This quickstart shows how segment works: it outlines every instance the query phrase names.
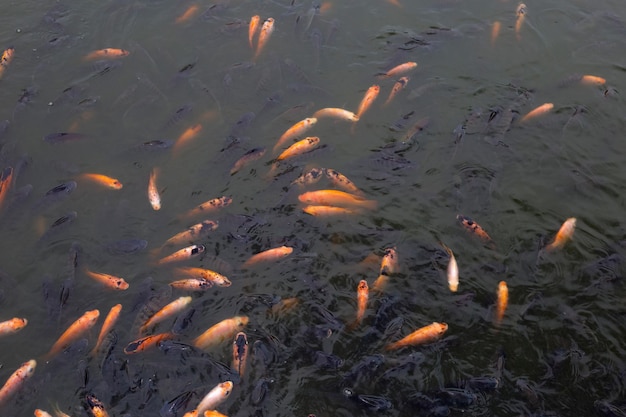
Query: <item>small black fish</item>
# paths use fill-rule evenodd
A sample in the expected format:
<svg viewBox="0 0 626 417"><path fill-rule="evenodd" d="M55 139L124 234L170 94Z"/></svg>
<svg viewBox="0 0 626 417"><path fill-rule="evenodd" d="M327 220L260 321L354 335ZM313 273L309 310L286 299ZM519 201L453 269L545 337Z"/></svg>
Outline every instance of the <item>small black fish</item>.
<svg viewBox="0 0 626 417"><path fill-rule="evenodd" d="M57 133L53 133L46 135L43 139L44 141L53 144L64 143L69 142L80 141L85 139L89 136L81 133L63 132L59 132Z"/></svg>

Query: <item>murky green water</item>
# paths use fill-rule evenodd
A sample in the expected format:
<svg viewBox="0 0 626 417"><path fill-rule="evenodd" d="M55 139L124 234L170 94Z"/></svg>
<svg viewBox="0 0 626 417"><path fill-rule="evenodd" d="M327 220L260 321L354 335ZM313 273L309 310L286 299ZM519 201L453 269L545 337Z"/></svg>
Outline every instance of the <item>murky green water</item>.
<svg viewBox="0 0 626 417"><path fill-rule="evenodd" d="M1 318L27 317L25 329L2 338L0 381L30 358L39 361L34 374L2 408L2 416L29 416L38 407L52 412L55 405L72 416L88 415L86 395L95 394L113 416L183 416L219 381L234 380L233 392L217 409L228 416L469 415L527 416L622 415L626 412L624 297L623 155L626 6L620 1L527 2L527 15L516 31L518 3L510 1L387 1L231 1L208 3L151 1L71 2L10 2L0 15L0 50L13 46L16 53L0 79L0 118L8 124L0 139L0 168L15 168L0 220ZM179 264L212 269L229 276L232 286L194 293L188 312L157 325L154 334L175 330L177 342L128 356L123 349L136 338L145 315L187 293L167 285L180 277L175 267L157 265L158 259L186 245L161 247L169 237L206 218L220 222L218 229L194 243L206 245L206 254ZM326 219L305 214L297 196L306 191L336 187L326 178L304 188L291 183L313 167L333 168L350 178L378 208ZM322 118L307 134L320 137L321 148L280 165L272 176L272 146L289 127L325 106L356 110L368 87L379 84L380 95L358 123ZM209 327L234 315L246 315L250 357L242 379L229 369L232 359L231 338L203 352L186 346ZM386 248L396 247L400 266L381 293L371 292L362 324L354 328L357 283L364 278L372 287ZM47 362L43 357L67 327L87 310L100 309L99 323L67 350ZM438 342L387 352L384 345L434 321L446 322L450 328ZM275 30L256 60L248 41L248 21L255 15L275 18ZM398 77L382 78L376 75L408 60L418 62L405 88L383 106ZM118 302L124 309L100 355L90 356L105 315ZM289 257L243 270L240 266L254 253L284 245L295 249ZM561 251L541 251L569 216L578 218L574 237ZM233 197L230 206L204 216L180 217L195 206L219 196ZM109 290L87 276L86 269L122 276L131 286L125 291ZM143 143L158 140L174 142L187 128L201 123L201 133L180 147L147 150ZM453 249L460 271L459 292L451 293L446 283L447 256L439 241ZM488 232L495 244L485 245L455 221L458 214L471 217ZM510 300L501 325L494 325L498 282L507 281ZM86 54L101 48L125 48L131 54L115 60L85 61ZM156 167L163 208L154 212L147 197L148 178ZM121 180L124 188L115 191L83 179L83 173L101 173ZM228 173L237 159L258 146L267 148L265 155L232 175ZM49 189L74 180L77 188L63 197L45 198ZM186 391L194 393L188 403L167 414L164 405ZM57 132L81 133L79 139L51 143L43 138ZM544 102L555 105L548 113L522 121L524 115ZM147 248L120 250L116 243L129 239L146 240ZM293 309L274 313L271 306L296 296L300 303ZM605 78L605 84L587 86L579 80L584 73ZM74 211L76 219L46 232L57 219ZM195 4L199 12L181 24L174 21ZM425 128L407 141L407 132L420 121ZM255 115L249 122L236 123L250 111ZM495 21L502 25L498 36L491 35Z"/></svg>

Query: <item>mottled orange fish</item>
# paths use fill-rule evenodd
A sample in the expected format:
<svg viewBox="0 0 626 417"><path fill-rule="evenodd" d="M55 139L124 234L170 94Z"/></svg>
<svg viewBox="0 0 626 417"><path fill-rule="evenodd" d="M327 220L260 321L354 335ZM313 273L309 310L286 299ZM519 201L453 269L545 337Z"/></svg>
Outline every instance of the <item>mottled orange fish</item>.
<svg viewBox="0 0 626 417"><path fill-rule="evenodd" d="M262 25L257 45L257 48L255 53L254 60L256 60L264 48L274 30L274 19L270 17Z"/></svg>
<svg viewBox="0 0 626 417"><path fill-rule="evenodd" d="M546 245L544 249L549 252L563 247L567 241L571 240L575 230L576 224L576 218L572 217L567 219L562 225L556 235L554 239L550 244Z"/></svg>
<svg viewBox="0 0 626 417"><path fill-rule="evenodd" d="M89 393L84 397L91 413L95 417L109 417L109 414L103 402L93 395L93 394Z"/></svg>
<svg viewBox="0 0 626 417"><path fill-rule="evenodd" d="M405 88L409 81L409 77L401 77L394 85L387 99L383 105L384 106L388 105L395 97L401 90Z"/></svg>
<svg viewBox="0 0 626 417"><path fill-rule="evenodd" d="M340 108L323 108L318 110L311 116L318 119L323 118L332 118L349 121L355 122L359 120L358 116L354 113L350 111Z"/></svg>
<svg viewBox="0 0 626 417"><path fill-rule="evenodd" d="M191 226L186 230L175 235L168 239L163 245L181 244L190 243L206 236L210 232L216 230L218 227L218 222L216 221L206 220Z"/></svg>
<svg viewBox="0 0 626 417"><path fill-rule="evenodd" d="M105 319L99 334L96 344L92 350L90 355L94 356L96 355L106 336L112 329L119 317L122 308L122 304L117 304L111 308Z"/></svg>
<svg viewBox="0 0 626 417"><path fill-rule="evenodd" d="M392 247L385 249L385 253L382 259L380 268L379 275L372 285L372 289L376 291L382 291L386 285L389 279L389 276L397 272L398 270L398 258L397 251L395 247Z"/></svg>
<svg viewBox="0 0 626 417"><path fill-rule="evenodd" d="M188 21L194 17L199 11L200 10L198 5L194 4L188 7L180 16L176 18L175 22L176 24L180 24Z"/></svg>
<svg viewBox="0 0 626 417"><path fill-rule="evenodd" d="M94 272L87 269L85 269L85 273L89 276L94 279L108 288L116 290L125 290L129 288L129 285L123 278L103 273Z"/></svg>
<svg viewBox="0 0 626 417"><path fill-rule="evenodd" d="M273 262L283 258L289 255L293 252L293 248L286 246L282 246L270 249L269 249L251 256L242 266L242 268L248 268L259 263L264 262Z"/></svg>
<svg viewBox="0 0 626 417"><path fill-rule="evenodd" d="M17 317L1 322L0 323L0 336L3 336L15 333L24 328L28 324L28 320L24 318L18 318Z"/></svg>
<svg viewBox="0 0 626 417"><path fill-rule="evenodd" d="M180 262L202 254L204 253L206 249L204 245L191 245L175 252L170 255L163 258L158 261L157 264L161 265L169 263Z"/></svg>
<svg viewBox="0 0 626 417"><path fill-rule="evenodd" d="M515 25L515 32L518 40L522 39L521 38L520 34L522 25L523 25L527 11L527 7L524 3L520 3L517 8L516 11L516 15L517 17Z"/></svg>
<svg viewBox="0 0 626 417"><path fill-rule="evenodd" d="M123 188L123 184L118 180L114 178L102 174L90 173L82 173L80 177L97 183L111 189L118 190Z"/></svg>
<svg viewBox="0 0 626 417"><path fill-rule="evenodd" d="M496 41L499 36L501 29L501 22L499 21L494 21L492 25L491 36L491 42L492 46L494 45Z"/></svg>
<svg viewBox="0 0 626 417"><path fill-rule="evenodd" d="M235 335L233 343L232 354L233 359L232 362L232 368L242 377L245 371L248 354L248 342L246 334L244 332L240 332Z"/></svg>
<svg viewBox="0 0 626 417"><path fill-rule="evenodd" d="M225 276L214 271L208 269L193 267L186 267L182 268L177 268L176 271L180 274L192 278L199 278L208 281L212 284L222 287L228 287L231 285L231 281Z"/></svg>
<svg viewBox="0 0 626 417"><path fill-rule="evenodd" d="M161 198L156 184L158 173L159 172L158 168L153 168L150 174L148 186L148 198L153 210L158 211L161 207Z"/></svg>
<svg viewBox="0 0 626 417"><path fill-rule="evenodd" d="M273 152L276 153L280 147L282 147L285 143L290 141L302 135L311 128L317 123L317 119L313 117L314 118L307 118L298 122L285 131L278 140L273 149Z"/></svg>
<svg viewBox="0 0 626 417"><path fill-rule="evenodd" d="M527 120L544 114L552 110L554 107L553 103L544 103L529 112L520 119L520 122L523 122Z"/></svg>
<svg viewBox="0 0 626 417"><path fill-rule="evenodd" d="M369 87L359 105L356 115L357 119L360 119L363 115L371 106L378 96L381 88L377 85L373 85Z"/></svg>
<svg viewBox="0 0 626 417"><path fill-rule="evenodd" d="M326 177L330 180L330 182L334 185L342 189L347 192L358 196L363 197L364 195L363 191L358 188L351 180L341 173L333 169L329 168L325 170Z"/></svg>
<svg viewBox="0 0 626 417"><path fill-rule="evenodd" d="M102 49L93 51L85 56L83 60L107 59L116 59L128 56L130 52L126 50L117 48L106 48Z"/></svg>
<svg viewBox="0 0 626 417"><path fill-rule="evenodd" d="M358 283L357 290L357 313L355 322L355 326L358 326L362 321L366 310L369 293L369 288L366 280L362 280Z"/></svg>
<svg viewBox="0 0 626 417"><path fill-rule="evenodd" d="M14 396L17 391L20 390L26 380L30 378L34 373L37 364L36 360L32 359L22 364L7 380L0 390L0 407L5 405L10 398Z"/></svg>
<svg viewBox="0 0 626 417"><path fill-rule="evenodd" d="M466 216L461 215L457 215L456 218L465 229L476 236L480 238L483 242L493 244L493 242L491 238L479 224L475 222L470 218Z"/></svg>
<svg viewBox="0 0 626 417"><path fill-rule="evenodd" d="M349 215L360 214L359 210L342 207L333 206L325 205L307 205L301 209L306 213L318 217L326 217L342 215Z"/></svg>
<svg viewBox="0 0 626 417"><path fill-rule="evenodd" d="M205 214L228 206L232 203L232 198L227 196L224 196L216 198L207 201L197 206L193 209L184 214L182 217L193 217L201 214Z"/></svg>
<svg viewBox="0 0 626 417"><path fill-rule="evenodd" d="M95 309L90 311L85 312L82 316L69 326L67 329L54 344L48 353L44 357L47 361L59 353L64 349L77 340L85 333L95 325L99 317L99 310Z"/></svg>
<svg viewBox="0 0 626 417"><path fill-rule="evenodd" d="M407 62L396 66L383 74L379 74L379 76L385 78L389 78L401 75L406 73L416 68L419 65L415 62Z"/></svg>
<svg viewBox="0 0 626 417"><path fill-rule="evenodd" d="M186 144L191 140L197 137L203 128L202 124L197 124L190 127L185 130L177 139L174 144L172 148L173 152L177 152Z"/></svg>
<svg viewBox="0 0 626 417"><path fill-rule="evenodd" d="M192 302L192 297L188 296L184 296L177 299L166 305L147 319L145 323L139 329L140 333L145 333L151 327L179 313L185 309Z"/></svg>
<svg viewBox="0 0 626 417"><path fill-rule="evenodd" d="M497 297L496 316L495 318L496 322L496 326L500 324L504 316L508 303L509 294L507 285L505 281L500 281L498 286Z"/></svg>
<svg viewBox="0 0 626 417"><path fill-rule="evenodd" d="M0 77L1 79L5 71L6 70L13 59L14 53L15 51L13 47L8 47L10 48L5 49L0 57Z"/></svg>
<svg viewBox="0 0 626 417"><path fill-rule="evenodd" d="M308 137L293 144L283 151L276 159L279 161L297 156L309 152L315 148L319 145L320 141L319 137Z"/></svg>
<svg viewBox="0 0 626 417"><path fill-rule="evenodd" d="M260 21L260 16L258 15L254 15L251 19L249 25L248 35L249 39L249 44L252 49L253 47L253 39L259 27Z"/></svg>
<svg viewBox="0 0 626 417"><path fill-rule="evenodd" d="M414 346L434 341L440 338L448 329L448 325L445 323L434 322L429 325L423 327L411 333L405 337L393 343L391 343L385 346L385 350L395 350L407 346Z"/></svg>
<svg viewBox="0 0 626 417"><path fill-rule="evenodd" d="M142 352L148 349L155 347L161 341L173 339L175 336L173 333L167 332L166 333L162 333L148 336L141 338L129 343L124 349L124 354L132 354Z"/></svg>
<svg viewBox="0 0 626 417"><path fill-rule="evenodd" d="M222 342L227 339L231 339L236 333L242 331L244 327L248 324L249 318L246 316L237 316L223 320L208 329L199 336L193 340L192 344L196 347L202 349L206 349Z"/></svg>
<svg viewBox="0 0 626 417"><path fill-rule="evenodd" d="M188 278L190 279L185 279L174 281L169 284L172 288L175 288L187 291L205 291L213 287L215 283L199 278Z"/></svg>
<svg viewBox="0 0 626 417"><path fill-rule="evenodd" d="M361 208L373 210L377 208L377 202L373 200L368 200L356 195L342 191L328 189L330 190L320 190L307 192L299 195L298 200L306 204L320 205L339 206L351 208Z"/></svg>

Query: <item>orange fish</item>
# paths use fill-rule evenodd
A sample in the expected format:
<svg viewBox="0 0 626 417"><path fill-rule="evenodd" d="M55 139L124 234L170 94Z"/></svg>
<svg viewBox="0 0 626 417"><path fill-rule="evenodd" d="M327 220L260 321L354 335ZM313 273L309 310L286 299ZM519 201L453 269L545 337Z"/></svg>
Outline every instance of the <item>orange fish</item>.
<svg viewBox="0 0 626 417"><path fill-rule="evenodd" d="M51 417L53 416L49 413L43 410L39 409L35 409L34 412L35 417Z"/></svg>
<svg viewBox="0 0 626 417"><path fill-rule="evenodd" d="M398 269L398 259L397 252L394 246L386 249L383 257L381 261L381 265L379 275L373 284L372 288L376 291L382 291L386 285L390 275L396 273Z"/></svg>
<svg viewBox="0 0 626 417"><path fill-rule="evenodd" d="M471 233L479 237L483 242L493 244L493 242L491 238L479 224L475 222L470 218L462 215L457 215L456 219L460 222L463 227Z"/></svg>
<svg viewBox="0 0 626 417"><path fill-rule="evenodd" d="M105 319L98 337L96 344L92 350L90 355L95 356L103 342L105 337L112 329L116 322L119 317L122 308L122 304L117 304L111 308Z"/></svg>
<svg viewBox="0 0 626 417"><path fill-rule="evenodd" d="M165 306L151 316L147 320L140 328L140 333L144 333L151 327L184 310L192 301L192 297L188 296L180 297Z"/></svg>
<svg viewBox="0 0 626 417"><path fill-rule="evenodd" d="M204 238L208 233L217 229L218 225L217 221L206 220L191 226L186 230L175 235L167 240L163 245L179 244L190 243L201 238Z"/></svg>
<svg viewBox="0 0 626 417"><path fill-rule="evenodd" d="M299 195L299 201L306 204L311 204L335 206L339 206L351 208L363 208L373 210L377 207L377 202L373 200L367 200L359 196L338 190L318 190L305 193Z"/></svg>
<svg viewBox="0 0 626 417"><path fill-rule="evenodd" d="M342 215L346 215L361 214L358 210L341 207L332 206L326 205L306 205L302 210L306 213L318 217L324 217Z"/></svg>
<svg viewBox="0 0 626 417"><path fill-rule="evenodd" d="M269 249L251 256L242 266L244 269L256 264L262 262L276 261L285 257L289 255L293 252L293 248L286 246L282 246L275 248Z"/></svg>
<svg viewBox="0 0 626 417"><path fill-rule="evenodd" d="M242 377L245 371L246 364L248 356L248 342L246 334L243 332L239 332L235 337L233 343L232 353L233 359L232 364L232 368L236 370L240 377Z"/></svg>
<svg viewBox="0 0 626 417"><path fill-rule="evenodd" d="M340 108L322 108L314 113L312 117L318 119L326 117L355 122L359 120L359 117L354 113L350 111Z"/></svg>
<svg viewBox="0 0 626 417"><path fill-rule="evenodd" d="M553 109L554 107L553 103L544 103L536 108L527 113L527 114L520 119L520 122L523 122L531 118L533 118L546 113Z"/></svg>
<svg viewBox="0 0 626 417"><path fill-rule="evenodd" d="M356 114L357 119L360 119L366 111L370 108L372 104L376 99L380 91L380 87L377 85L373 85L369 87L359 105L358 110Z"/></svg>
<svg viewBox="0 0 626 417"><path fill-rule="evenodd" d="M22 364L7 380L0 390L0 406L3 406L23 385L25 381L33 375L37 364L36 360L32 359Z"/></svg>
<svg viewBox="0 0 626 417"><path fill-rule="evenodd" d="M159 192L156 184L158 172L159 172L158 168L153 168L150 175L149 179L148 190L148 195L149 201L154 211L160 210L161 206L161 200Z"/></svg>
<svg viewBox="0 0 626 417"><path fill-rule="evenodd" d="M192 278L174 281L169 284L172 288L175 288L187 291L205 291L213 287L214 283L210 281L204 279Z"/></svg>
<svg viewBox="0 0 626 417"><path fill-rule="evenodd" d="M415 331L403 338L393 343L391 343L385 346L385 350L395 350L407 346L414 346L434 341L440 338L448 329L448 325L444 323L433 322L432 324L423 327Z"/></svg>
<svg viewBox="0 0 626 417"><path fill-rule="evenodd" d="M329 168L325 170L326 176L333 184L338 187L349 193L359 196L364 196L364 193L349 179L344 175L337 171Z"/></svg>
<svg viewBox="0 0 626 417"><path fill-rule="evenodd" d="M213 409L216 407L228 398L232 391L233 385L233 381L226 381L220 383L209 392L205 396L200 402L196 408L196 412L200 415L204 415L204 412L208 410Z"/></svg>
<svg viewBox="0 0 626 417"><path fill-rule="evenodd" d="M357 313L355 322L355 326L357 326L361 323L364 316L366 310L369 293L369 288L366 280L361 280L358 285L357 290Z"/></svg>
<svg viewBox="0 0 626 417"><path fill-rule="evenodd" d="M500 33L501 29L501 22L495 20L492 26L491 37L491 44L494 45Z"/></svg>
<svg viewBox="0 0 626 417"><path fill-rule="evenodd" d="M278 140L273 149L273 152L276 153L279 148L286 142L290 141L300 136L313 127L317 123L317 119L313 117L314 118L307 118L298 122L292 126L286 131L281 136Z"/></svg>
<svg viewBox="0 0 626 417"><path fill-rule="evenodd" d="M108 288L118 290L125 290L129 288L129 285L123 278L107 274L94 272L89 270L85 269L85 273Z"/></svg>
<svg viewBox="0 0 626 417"><path fill-rule="evenodd" d="M404 74L416 68L419 65L415 62L406 62L395 67L391 69L385 73L378 75L382 78L387 78L394 77L399 75Z"/></svg>
<svg viewBox="0 0 626 417"><path fill-rule="evenodd" d="M400 91L405 88L409 81L409 77L401 77L394 85L387 99L383 105L384 106L388 105L399 92Z"/></svg>
<svg viewBox="0 0 626 417"><path fill-rule="evenodd" d="M212 199L205 202L199 205L193 209L184 214L182 217L191 217L196 216L200 214L205 214L209 212L212 212L218 209L226 207L232 203L232 198L227 196L223 196L221 197Z"/></svg>
<svg viewBox="0 0 626 417"><path fill-rule="evenodd" d="M249 32L248 30L249 41L250 47L253 48L253 39L256 33L259 26L260 20L260 15L256 15L251 18L249 25Z"/></svg>
<svg viewBox="0 0 626 417"><path fill-rule="evenodd" d="M594 85L603 85L606 83L606 79L603 78L598 76L590 75L584 75L581 77L581 81L583 84Z"/></svg>
<svg viewBox="0 0 626 417"><path fill-rule="evenodd" d="M12 188L13 182L14 171L12 167L6 167L3 171L0 177L0 208L2 208L11 188Z"/></svg>
<svg viewBox="0 0 626 417"><path fill-rule="evenodd" d="M207 269L192 267L186 267L184 268L177 268L177 272L185 276L192 278L199 278L212 284L222 287L228 287L231 285L231 281L225 276L214 271Z"/></svg>
<svg viewBox="0 0 626 417"><path fill-rule="evenodd" d="M195 339L193 340L192 344L199 349L206 349L222 342L227 339L231 339L237 332L242 331L244 327L248 324L249 318L246 316L236 316L225 320L224 320L216 324L208 329Z"/></svg>
<svg viewBox="0 0 626 417"><path fill-rule="evenodd" d="M228 417L225 415L215 410L206 410L204 413L204 417Z"/></svg>
<svg viewBox="0 0 626 417"><path fill-rule="evenodd" d="M118 190L123 188L123 184L118 180L114 178L109 177L105 175L92 173L85 173L80 175L81 177L95 182L111 189Z"/></svg>
<svg viewBox="0 0 626 417"><path fill-rule="evenodd" d="M156 264L161 265L174 262L180 262L191 258L192 257L200 255L204 253L206 249L204 245L191 245L177 251L172 254L161 259Z"/></svg>
<svg viewBox="0 0 626 417"><path fill-rule="evenodd" d="M24 328L28 324L28 320L24 318L18 318L16 317L6 321L0 322L0 336L2 336L15 333Z"/></svg>
<svg viewBox="0 0 626 417"><path fill-rule="evenodd" d="M516 9L516 13L517 17L515 25L515 32L518 40L522 39L521 38L520 34L522 25L523 25L527 11L527 7L524 3L520 3Z"/></svg>
<svg viewBox="0 0 626 417"><path fill-rule="evenodd" d="M188 21L196 15L199 11L199 6L195 4L193 4L187 8L183 14L176 18L175 23L178 24L183 23Z"/></svg>
<svg viewBox="0 0 626 417"><path fill-rule="evenodd" d="M124 354L132 354L142 352L150 348L154 347L160 342L165 340L169 340L174 338L174 334L167 332L148 336L141 338L129 343L124 349Z"/></svg>
<svg viewBox="0 0 626 417"><path fill-rule="evenodd" d="M99 310L95 309L90 311L85 312L82 316L69 326L67 329L54 344L48 353L44 357L47 361L59 353L64 349L77 340L85 333L95 325L99 317Z"/></svg>
<svg viewBox="0 0 626 417"><path fill-rule="evenodd" d="M500 281L498 287L497 298L496 321L496 325L500 324L504 316L505 311L507 307L509 294L507 285L505 281Z"/></svg>
<svg viewBox="0 0 626 417"><path fill-rule="evenodd" d="M124 57L128 56L130 52L126 50L117 48L103 48L105 49L95 50L88 54L83 58L84 60L107 59L115 59Z"/></svg>
<svg viewBox="0 0 626 417"><path fill-rule="evenodd" d="M459 280L459 274L457 262L451 249L442 243L440 243L444 249L448 254L450 258L447 268L447 279L450 291L455 292L458 290Z"/></svg>
<svg viewBox="0 0 626 417"><path fill-rule="evenodd" d="M562 225L553 241L545 247L545 250L549 252L563 247L567 241L571 240L576 226L576 218L572 217L567 219Z"/></svg>
<svg viewBox="0 0 626 417"><path fill-rule="evenodd" d="M2 55L0 57L0 78L3 76L4 72L12 60L14 55L14 51L15 51L13 47L10 47L3 51Z"/></svg>
<svg viewBox="0 0 626 417"><path fill-rule="evenodd" d="M86 395L85 399L90 410L94 417L109 417L109 414L104 405L102 401L90 393Z"/></svg>
<svg viewBox="0 0 626 417"><path fill-rule="evenodd" d="M263 23L257 44L257 48L255 53L254 60L256 60L268 41L270 37L274 30L274 19L270 17Z"/></svg>
<svg viewBox="0 0 626 417"><path fill-rule="evenodd" d="M313 149L319 145L320 141L319 137L308 137L293 144L283 151L276 159L279 161L290 158L309 152Z"/></svg>
<svg viewBox="0 0 626 417"><path fill-rule="evenodd" d="M200 123L190 127L185 130L177 139L174 144L172 148L173 152L178 152L182 146L183 146L191 140L198 136L203 127Z"/></svg>

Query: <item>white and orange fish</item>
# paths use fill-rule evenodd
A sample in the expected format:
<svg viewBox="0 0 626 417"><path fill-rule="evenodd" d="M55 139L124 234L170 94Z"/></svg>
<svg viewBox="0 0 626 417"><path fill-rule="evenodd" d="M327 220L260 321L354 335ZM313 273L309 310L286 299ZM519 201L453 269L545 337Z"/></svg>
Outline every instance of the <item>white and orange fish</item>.
<svg viewBox="0 0 626 417"><path fill-rule="evenodd" d="M34 412L35 417L52 417L52 415L44 410L39 409L35 409Z"/></svg>
<svg viewBox="0 0 626 417"><path fill-rule="evenodd" d="M168 239L163 245L168 245L190 243L197 240L205 237L208 233L217 229L218 227L218 221L206 220L191 226L186 230L175 235Z"/></svg>
<svg viewBox="0 0 626 417"><path fill-rule="evenodd" d="M90 173L83 173L79 177L89 180L106 187L111 189L118 190L122 189L123 185L120 181L116 179L102 174Z"/></svg>
<svg viewBox="0 0 626 417"><path fill-rule="evenodd" d="M198 278L209 282L213 285L216 285L222 287L227 287L231 285L231 281L225 276L214 271L208 269L193 267L182 267L175 270L182 275L191 278Z"/></svg>
<svg viewBox="0 0 626 417"><path fill-rule="evenodd" d="M81 337L85 333L93 327L99 318L99 310L95 309L84 313L83 315L70 325L54 344L48 353L44 357L47 361L59 353Z"/></svg>
<svg viewBox="0 0 626 417"><path fill-rule="evenodd" d="M299 195L298 199L303 203L313 205L319 205L338 206L350 208L362 208L372 210L376 209L378 203L374 200L368 200L356 195L342 191L329 189L327 190L320 190L307 192Z"/></svg>
<svg viewBox="0 0 626 417"><path fill-rule="evenodd" d="M222 208L229 206L232 202L232 198L227 196L223 196L217 198L211 199L197 206L191 210L181 216L181 217L185 218L197 216L203 214L210 213Z"/></svg>
<svg viewBox="0 0 626 417"><path fill-rule="evenodd" d="M86 55L83 59L85 60L108 59L117 59L128 56L130 52L126 50L118 48L103 48L105 49L95 50Z"/></svg>
<svg viewBox="0 0 626 417"><path fill-rule="evenodd" d="M157 211L161 209L161 197L156 184L158 172L159 172L158 168L153 168L150 174L148 186L148 198L151 205L154 210Z"/></svg>
<svg viewBox="0 0 626 417"><path fill-rule="evenodd" d="M379 275L372 285L373 290L378 291L382 291L386 285L389 279L389 276L397 272L398 270L398 258L397 251L395 247L391 247L386 249L382 259L380 268Z"/></svg>
<svg viewBox="0 0 626 417"><path fill-rule="evenodd" d="M361 118L366 111L370 108L378 96L381 88L377 85L371 85L365 93L360 103L356 114L357 120Z"/></svg>
<svg viewBox="0 0 626 417"><path fill-rule="evenodd" d="M160 265L187 260L193 257L198 256L204 253L206 249L204 245L191 245L175 252L170 255L160 259L156 264Z"/></svg>
<svg viewBox="0 0 626 417"><path fill-rule="evenodd" d="M515 25L515 31L517 39L520 40L521 38L521 34L520 36L522 26L524 22L526 14L527 14L527 6L523 3L519 3L519 4L516 10L516 15L517 17Z"/></svg>
<svg viewBox="0 0 626 417"><path fill-rule="evenodd" d="M85 269L85 273L89 276L108 288L116 290L125 290L129 288L129 284L123 278L103 273L94 272L87 269Z"/></svg>
<svg viewBox="0 0 626 417"><path fill-rule="evenodd" d="M520 119L520 122L524 122L528 120L529 119L542 115L549 112L550 111L554 108L554 104L552 103L544 103L529 112Z"/></svg>
<svg viewBox="0 0 626 417"><path fill-rule="evenodd" d="M232 391L233 385L233 381L226 381L220 383L216 386L210 391L205 396L200 402L194 411L199 415L204 415L205 411L212 410L228 398Z"/></svg>
<svg viewBox="0 0 626 417"><path fill-rule="evenodd" d="M386 345L384 350L395 350L407 346L414 346L438 340L448 329L448 325L445 323L434 322L429 325L423 327L411 333L405 337L395 342Z"/></svg>
<svg viewBox="0 0 626 417"><path fill-rule="evenodd" d="M459 280L459 275L458 266L454 255L451 249L444 244L440 243L449 256L449 260L446 273L449 287L450 291L455 292L458 290Z"/></svg>
<svg viewBox="0 0 626 417"><path fill-rule="evenodd" d="M258 15L254 15L251 19L249 25L248 35L249 39L249 44L252 49L253 47L253 39L259 27L260 21L260 16Z"/></svg>
<svg viewBox="0 0 626 417"><path fill-rule="evenodd" d="M146 336L131 342L124 348L124 354L132 354L139 353L157 346L159 342L172 339L176 336L170 332L165 332L167 333L162 333Z"/></svg>
<svg viewBox="0 0 626 417"><path fill-rule="evenodd" d="M274 23L275 23L274 19L270 17L270 18L266 19L261 28L256 51L254 56L254 60L256 60L264 48L268 41L274 30Z"/></svg>
<svg viewBox="0 0 626 417"><path fill-rule="evenodd" d="M188 278L174 281L169 284L172 288L180 289L187 291L205 291L213 287L214 283L201 278Z"/></svg>
<svg viewBox="0 0 626 417"><path fill-rule="evenodd" d="M383 105L384 106L388 105L395 97L401 90L405 88L409 81L409 77L404 76L406 77L401 77L394 85L387 99Z"/></svg>
<svg viewBox="0 0 626 417"><path fill-rule="evenodd" d="M545 246L545 251L549 252L560 249L564 246L566 242L572 239L575 230L576 224L576 218L572 217L567 219L561 226L552 242Z"/></svg>
<svg viewBox="0 0 626 417"><path fill-rule="evenodd" d="M0 390L0 407L5 405L10 398L14 396L16 392L20 390L26 380L28 380L34 373L37 364L36 360L32 359L22 364L7 380Z"/></svg>
<svg viewBox="0 0 626 417"><path fill-rule="evenodd" d="M28 320L25 318L20 318L16 317L2 322L0 322L0 336L3 336L15 333L22 329L28 324Z"/></svg>
<svg viewBox="0 0 626 417"><path fill-rule="evenodd" d="M285 143L297 138L302 135L307 131L311 129L317 122L316 118L313 117L304 119L298 122L285 131L278 140L274 146L273 151L275 154Z"/></svg>
<svg viewBox="0 0 626 417"><path fill-rule="evenodd" d="M184 296L177 299L166 305L147 319L145 323L139 329L140 333L145 333L151 327L184 310L192 302L192 297L188 296Z"/></svg>
<svg viewBox="0 0 626 417"><path fill-rule="evenodd" d="M319 137L307 137L294 143L282 152L275 160L280 161L290 158L309 152L315 148L319 145L320 141Z"/></svg>
<svg viewBox="0 0 626 417"><path fill-rule="evenodd" d="M415 62L406 62L395 67L386 72L378 75L382 78L389 78L401 75L413 70L419 65Z"/></svg>
<svg viewBox="0 0 626 417"><path fill-rule="evenodd" d="M97 340L96 344L92 350L90 355L94 356L96 355L106 336L112 329L118 319L122 309L122 304L117 304L111 308L104 321Z"/></svg>
<svg viewBox="0 0 626 417"><path fill-rule="evenodd" d="M283 258L289 255L293 252L293 248L286 246L279 246L281 247L272 248L256 254L251 256L242 266L243 269L248 268L259 263L269 262L273 262Z"/></svg>
<svg viewBox="0 0 626 417"><path fill-rule="evenodd" d="M362 197L364 196L364 192L357 187L351 180L341 173L333 169L327 168L325 171L326 177L336 186L349 193Z"/></svg>
<svg viewBox="0 0 626 417"><path fill-rule="evenodd" d="M589 85L602 85L606 84L606 79L598 76L592 75L582 75L580 79L581 83Z"/></svg>
<svg viewBox="0 0 626 417"><path fill-rule="evenodd" d="M317 119L326 118L332 118L349 121L355 122L359 120L359 117L354 113L348 110L341 108L323 108L318 110L314 113L312 117Z"/></svg>
<svg viewBox="0 0 626 417"><path fill-rule="evenodd" d="M206 349L210 347L222 343L225 339L230 339L237 333L243 330L244 327L248 324L249 318L246 316L237 316L223 320L209 328L199 336L193 340L192 345L200 349Z"/></svg>

